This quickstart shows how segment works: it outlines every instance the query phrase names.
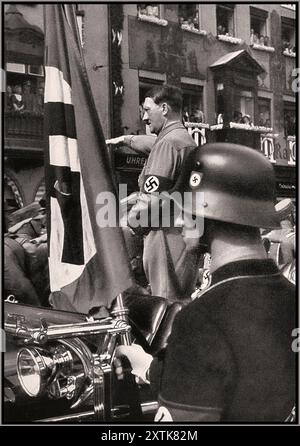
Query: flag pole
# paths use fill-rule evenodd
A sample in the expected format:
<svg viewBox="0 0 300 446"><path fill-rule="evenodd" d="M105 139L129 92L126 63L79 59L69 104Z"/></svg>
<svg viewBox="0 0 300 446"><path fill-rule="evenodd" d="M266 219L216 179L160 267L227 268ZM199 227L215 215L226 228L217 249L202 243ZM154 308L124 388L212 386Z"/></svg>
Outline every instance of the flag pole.
<svg viewBox="0 0 300 446"><path fill-rule="evenodd" d="M130 325L129 322L128 315L129 311L127 307L124 304L123 298L123 294L121 293L116 297L116 302L111 313L112 316L117 320L123 321ZM131 345L132 343L132 339L131 334L129 331L128 333L122 334L121 337L121 344L126 345Z"/></svg>

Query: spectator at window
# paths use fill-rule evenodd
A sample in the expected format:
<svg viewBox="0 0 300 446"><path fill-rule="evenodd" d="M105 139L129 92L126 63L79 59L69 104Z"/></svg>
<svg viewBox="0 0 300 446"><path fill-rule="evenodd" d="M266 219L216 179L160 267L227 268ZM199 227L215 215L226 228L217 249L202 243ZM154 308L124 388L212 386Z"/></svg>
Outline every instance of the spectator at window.
<svg viewBox="0 0 300 446"><path fill-rule="evenodd" d="M259 115L258 125L261 126L265 126L265 121L266 123L265 117L263 112L260 112Z"/></svg>
<svg viewBox="0 0 300 446"><path fill-rule="evenodd" d="M204 123L205 121L205 117L203 111L202 111L198 108L192 112L192 114L191 121L194 122L200 123Z"/></svg>
<svg viewBox="0 0 300 446"><path fill-rule="evenodd" d="M190 30L194 29L193 17L189 17L188 20L188 25L189 29L192 29Z"/></svg>
<svg viewBox="0 0 300 446"><path fill-rule="evenodd" d="M180 25L184 25L184 28L192 30L199 29L199 16L198 9L197 5L193 4L180 4L178 10L178 20Z"/></svg>
<svg viewBox="0 0 300 446"><path fill-rule="evenodd" d="M197 10L195 17L194 15L193 22L194 28L199 30L199 14Z"/></svg>
<svg viewBox="0 0 300 446"><path fill-rule="evenodd" d="M223 124L223 114L221 113L219 113L217 117L217 124Z"/></svg>
<svg viewBox="0 0 300 446"><path fill-rule="evenodd" d="M159 17L159 9L158 5L154 4L141 4L139 5L138 6L138 12L141 14L155 17Z"/></svg>
<svg viewBox="0 0 300 446"><path fill-rule="evenodd" d="M238 123L242 123L242 113L240 111L236 110L235 112L234 110L233 118L233 122Z"/></svg>
<svg viewBox="0 0 300 446"><path fill-rule="evenodd" d="M242 123L250 126L253 126L253 121L252 123L251 116L249 114L245 114L242 119Z"/></svg>
<svg viewBox="0 0 300 446"><path fill-rule="evenodd" d="M265 123L265 127L271 128L269 127L271 127L271 123L270 119L266 119Z"/></svg>
<svg viewBox="0 0 300 446"><path fill-rule="evenodd" d="M146 15L147 13L146 6L145 4L141 4L140 8L139 6L138 9L140 14Z"/></svg>
<svg viewBox="0 0 300 446"><path fill-rule="evenodd" d="M269 46L269 37L268 36L264 36L264 44L265 46Z"/></svg>
<svg viewBox="0 0 300 446"><path fill-rule="evenodd" d="M263 42L265 42L264 37L262 34L259 38L259 44L263 46L266 44Z"/></svg>
<svg viewBox="0 0 300 446"><path fill-rule="evenodd" d="M190 120L188 109L186 106L183 111L183 121L185 122L189 122Z"/></svg>
<svg viewBox="0 0 300 446"><path fill-rule="evenodd" d="M152 7L152 11L153 15L154 16L158 18L159 16L159 7L157 5L153 5Z"/></svg>
<svg viewBox="0 0 300 446"><path fill-rule="evenodd" d="M34 96L35 101L34 102L34 112L38 114L39 115L43 114L44 110L44 87L42 86L41 85L38 89L38 93L35 95Z"/></svg>
<svg viewBox="0 0 300 446"><path fill-rule="evenodd" d="M223 29L224 31L224 29L222 25L219 25L217 28L217 34L219 35L223 35L224 33Z"/></svg>
<svg viewBox="0 0 300 446"><path fill-rule="evenodd" d="M12 98L12 102L13 110L17 112L22 112L24 109L24 105L22 93L22 89L21 85L16 85L14 88L14 92L11 97Z"/></svg>
<svg viewBox="0 0 300 446"><path fill-rule="evenodd" d="M32 92L31 91L31 83L30 81L26 81L23 85L23 97L24 107L24 111L33 112L34 108L34 96Z"/></svg>

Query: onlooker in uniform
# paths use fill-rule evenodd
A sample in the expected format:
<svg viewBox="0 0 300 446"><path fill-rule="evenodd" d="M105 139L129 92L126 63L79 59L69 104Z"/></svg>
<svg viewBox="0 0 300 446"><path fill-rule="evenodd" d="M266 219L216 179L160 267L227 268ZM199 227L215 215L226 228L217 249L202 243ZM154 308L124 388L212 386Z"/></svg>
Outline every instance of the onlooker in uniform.
<svg viewBox="0 0 300 446"><path fill-rule="evenodd" d="M204 216L204 233L199 241L198 250L207 249L211 254L212 285L197 299L182 309L176 317L163 359L154 359L139 346L119 346L117 353L118 357L125 355L131 363L133 373L144 381L158 386L159 396L159 407L155 421L198 422L280 422L291 420L296 399L296 356L292 349L292 332L297 323L295 287L282 276L274 262L267 258L260 235L259 227L274 228L280 226L273 202L275 186L275 178L272 165L263 155L247 147L225 143L216 143L203 146L192 154L182 172L185 178L183 190L190 193L183 209L189 209L192 202L192 215ZM118 358L116 373L121 378L122 368Z"/></svg>

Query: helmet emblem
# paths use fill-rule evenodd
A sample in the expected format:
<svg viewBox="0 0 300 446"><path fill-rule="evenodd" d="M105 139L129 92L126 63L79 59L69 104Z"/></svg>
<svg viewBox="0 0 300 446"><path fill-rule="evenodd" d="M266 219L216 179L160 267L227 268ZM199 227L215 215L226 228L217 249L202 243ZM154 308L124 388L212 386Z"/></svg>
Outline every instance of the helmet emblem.
<svg viewBox="0 0 300 446"><path fill-rule="evenodd" d="M202 178L203 174L198 172L192 172L189 183L192 188L198 187L200 185Z"/></svg>
<svg viewBox="0 0 300 446"><path fill-rule="evenodd" d="M148 177L144 184L144 189L147 193L151 193L155 191L159 188L159 181L157 177L152 175L153 176Z"/></svg>

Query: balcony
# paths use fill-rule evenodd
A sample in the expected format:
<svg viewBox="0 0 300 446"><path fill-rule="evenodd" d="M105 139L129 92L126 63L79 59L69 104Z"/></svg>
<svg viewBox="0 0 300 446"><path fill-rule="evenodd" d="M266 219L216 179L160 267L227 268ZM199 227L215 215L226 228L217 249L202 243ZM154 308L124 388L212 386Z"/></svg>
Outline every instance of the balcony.
<svg viewBox="0 0 300 446"><path fill-rule="evenodd" d="M210 128L209 124L193 122L186 121L188 122L185 122L185 128L186 126L188 132L192 137L197 145L198 146L200 146L206 143L206 130Z"/></svg>
<svg viewBox="0 0 300 446"><path fill-rule="evenodd" d="M261 152L269 159L272 164L278 164L278 158L281 158L281 154L277 153L277 145L276 141L279 135L272 133L267 133L262 135L260 140L261 144ZM288 166L296 166L296 136L287 136L285 139L286 146L284 148L286 155L285 160Z"/></svg>
<svg viewBox="0 0 300 446"><path fill-rule="evenodd" d="M28 139L43 140L43 121L44 123L43 115L39 115L29 112L20 113L12 112L5 112L5 126L4 124L5 132L5 137L8 138Z"/></svg>

